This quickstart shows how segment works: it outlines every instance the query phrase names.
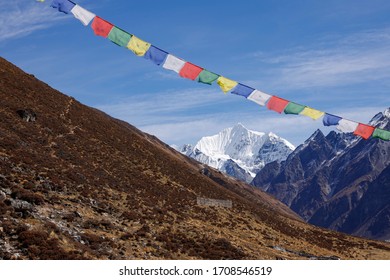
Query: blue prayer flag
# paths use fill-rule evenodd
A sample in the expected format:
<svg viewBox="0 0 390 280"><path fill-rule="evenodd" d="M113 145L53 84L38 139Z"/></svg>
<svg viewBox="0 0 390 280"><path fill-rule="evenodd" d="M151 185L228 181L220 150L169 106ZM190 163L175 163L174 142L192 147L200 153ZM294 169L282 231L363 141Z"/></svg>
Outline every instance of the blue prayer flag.
<svg viewBox="0 0 390 280"><path fill-rule="evenodd" d="M66 14L69 14L73 8L76 4L69 0L53 0L51 4L51 7L58 9L61 13L62 12Z"/></svg>
<svg viewBox="0 0 390 280"><path fill-rule="evenodd" d="M324 126L338 125L340 120L343 118L330 114L326 113L325 114L323 118L323 122Z"/></svg>
<svg viewBox="0 0 390 280"><path fill-rule="evenodd" d="M149 49L147 51L144 56L144 58L148 59L154 62L155 64L160 65L164 62L168 54L168 53L152 45L151 45Z"/></svg>
<svg viewBox="0 0 390 280"><path fill-rule="evenodd" d="M246 98L255 90L252 88L247 86L240 83L234 88L234 89L231 93L243 96Z"/></svg>

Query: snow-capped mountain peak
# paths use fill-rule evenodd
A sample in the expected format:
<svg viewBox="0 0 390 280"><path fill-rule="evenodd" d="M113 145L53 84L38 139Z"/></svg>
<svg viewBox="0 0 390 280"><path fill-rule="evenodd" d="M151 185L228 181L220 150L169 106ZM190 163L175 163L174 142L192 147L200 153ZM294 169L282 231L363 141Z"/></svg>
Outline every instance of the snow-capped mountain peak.
<svg viewBox="0 0 390 280"><path fill-rule="evenodd" d="M203 137L194 147L198 149L207 155L212 156L224 155L228 155L232 158L237 158L250 157L263 145L265 141L264 137L265 133L263 133L247 130L242 124L238 124L233 127L227 128L223 130L216 135Z"/></svg>
<svg viewBox="0 0 390 280"><path fill-rule="evenodd" d="M234 126L224 129L216 135L202 137L198 143L194 146L188 145L184 145L179 151L203 163L207 164L224 172L234 170L234 174L229 174L243 180L250 182L255 175L265 164L276 160L281 161L285 159L295 148L291 143L271 132L267 133L250 130L240 123Z"/></svg>

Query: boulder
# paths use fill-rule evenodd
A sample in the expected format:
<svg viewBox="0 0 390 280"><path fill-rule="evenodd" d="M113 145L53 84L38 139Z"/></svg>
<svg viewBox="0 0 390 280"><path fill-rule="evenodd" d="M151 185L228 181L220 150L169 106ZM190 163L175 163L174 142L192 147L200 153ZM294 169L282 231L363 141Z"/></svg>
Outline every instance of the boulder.
<svg viewBox="0 0 390 280"><path fill-rule="evenodd" d="M22 110L18 110L17 113L21 118L27 122L35 122L37 117L37 114L31 109L20 109Z"/></svg>

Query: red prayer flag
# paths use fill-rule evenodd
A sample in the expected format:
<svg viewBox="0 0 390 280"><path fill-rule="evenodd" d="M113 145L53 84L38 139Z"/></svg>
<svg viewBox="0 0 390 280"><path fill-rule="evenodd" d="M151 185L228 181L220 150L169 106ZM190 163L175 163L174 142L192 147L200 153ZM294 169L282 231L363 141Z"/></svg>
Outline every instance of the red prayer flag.
<svg viewBox="0 0 390 280"><path fill-rule="evenodd" d="M180 70L179 75L184 78L189 78L187 79L195 80L203 70L204 69L200 67L193 64L189 62L186 62L182 69Z"/></svg>
<svg viewBox="0 0 390 280"><path fill-rule="evenodd" d="M354 132L355 135L358 135L365 139L366 139L370 138L373 133L375 129L376 128L368 125L367 125L359 123L355 131Z"/></svg>
<svg viewBox="0 0 390 280"><path fill-rule="evenodd" d="M287 105L288 105L289 101L276 96L272 96L268 102L267 104L267 108L271 110L275 111L279 113L282 113Z"/></svg>
<svg viewBox="0 0 390 280"><path fill-rule="evenodd" d="M101 36L107 38L108 36L108 35L113 27L113 24L110 23L97 16L96 16L93 21L91 25L91 26L93 30L96 35Z"/></svg>

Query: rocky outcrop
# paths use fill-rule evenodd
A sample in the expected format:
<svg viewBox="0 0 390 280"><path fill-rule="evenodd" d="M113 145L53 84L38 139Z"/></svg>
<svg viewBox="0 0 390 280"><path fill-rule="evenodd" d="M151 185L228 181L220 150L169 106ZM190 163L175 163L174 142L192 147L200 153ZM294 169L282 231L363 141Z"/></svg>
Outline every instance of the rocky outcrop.
<svg viewBox="0 0 390 280"><path fill-rule="evenodd" d="M35 122L37 117L36 113L31 109L24 109L22 110L17 110L17 114L24 120L27 122Z"/></svg>

